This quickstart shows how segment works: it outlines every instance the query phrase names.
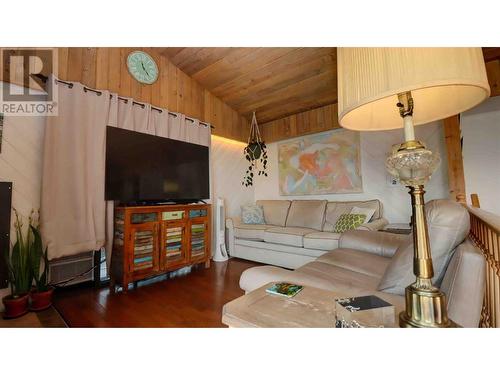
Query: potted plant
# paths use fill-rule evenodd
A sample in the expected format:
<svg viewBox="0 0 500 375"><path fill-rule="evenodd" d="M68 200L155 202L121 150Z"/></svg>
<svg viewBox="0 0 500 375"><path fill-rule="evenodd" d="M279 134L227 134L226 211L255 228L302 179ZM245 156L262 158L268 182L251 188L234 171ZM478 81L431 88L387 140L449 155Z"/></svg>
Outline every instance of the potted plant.
<svg viewBox="0 0 500 375"><path fill-rule="evenodd" d="M30 224L30 230L33 235L33 242L30 248L30 262L31 270L35 284L30 293L31 301L31 305L30 310L35 311L40 311L46 309L51 306L54 288L48 284L48 267L49 263L47 255L47 246L44 251L39 228L39 225ZM42 274L40 272L41 268L43 268Z"/></svg>
<svg viewBox="0 0 500 375"><path fill-rule="evenodd" d="M30 249L32 242L32 234L30 229L24 234L22 230L23 223L20 221L18 213L14 210L16 218L15 220L16 241L12 248L11 254L6 253L6 261L8 268L8 277L11 289L11 294L1 298L5 307L4 318L14 318L24 315L28 310L29 298L28 294L32 285L32 274L30 264ZM29 220L31 226L32 216L31 214Z"/></svg>
<svg viewBox="0 0 500 375"><path fill-rule="evenodd" d="M266 169L267 167L267 148L265 143L261 138L255 113L254 111L251 124L250 134L247 145L244 149L244 155L247 161L250 163L241 184L247 187L253 185L253 179L255 172L259 175L268 176ZM261 167L259 171L259 163Z"/></svg>

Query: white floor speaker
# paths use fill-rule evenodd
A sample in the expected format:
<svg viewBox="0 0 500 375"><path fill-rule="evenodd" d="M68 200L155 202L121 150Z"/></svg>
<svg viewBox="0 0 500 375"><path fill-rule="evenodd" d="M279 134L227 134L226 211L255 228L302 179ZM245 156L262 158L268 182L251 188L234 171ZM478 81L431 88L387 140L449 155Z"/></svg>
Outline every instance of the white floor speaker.
<svg viewBox="0 0 500 375"><path fill-rule="evenodd" d="M216 237L214 253L212 260L216 262L223 262L228 260L229 258L225 243L225 211L224 200L221 198L216 198L216 214L215 221Z"/></svg>

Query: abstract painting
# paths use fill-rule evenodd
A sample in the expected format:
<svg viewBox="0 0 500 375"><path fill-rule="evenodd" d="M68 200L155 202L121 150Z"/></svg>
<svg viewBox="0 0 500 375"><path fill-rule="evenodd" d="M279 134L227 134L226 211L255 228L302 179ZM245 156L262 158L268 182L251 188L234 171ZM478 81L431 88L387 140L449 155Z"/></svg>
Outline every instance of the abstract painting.
<svg viewBox="0 0 500 375"><path fill-rule="evenodd" d="M347 130L335 130L303 137L279 144L279 175L280 195L316 195L338 193L357 193L362 192L362 183L360 165L360 140L359 133Z"/></svg>

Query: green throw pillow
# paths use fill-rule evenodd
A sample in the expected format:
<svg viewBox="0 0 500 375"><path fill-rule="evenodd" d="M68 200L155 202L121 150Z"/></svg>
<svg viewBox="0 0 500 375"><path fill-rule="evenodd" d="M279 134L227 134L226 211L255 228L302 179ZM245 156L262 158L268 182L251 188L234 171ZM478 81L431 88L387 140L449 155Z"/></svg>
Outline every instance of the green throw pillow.
<svg viewBox="0 0 500 375"><path fill-rule="evenodd" d="M349 230L354 229L363 224L366 217L366 214L342 214L337 221L334 228L334 233L342 233Z"/></svg>

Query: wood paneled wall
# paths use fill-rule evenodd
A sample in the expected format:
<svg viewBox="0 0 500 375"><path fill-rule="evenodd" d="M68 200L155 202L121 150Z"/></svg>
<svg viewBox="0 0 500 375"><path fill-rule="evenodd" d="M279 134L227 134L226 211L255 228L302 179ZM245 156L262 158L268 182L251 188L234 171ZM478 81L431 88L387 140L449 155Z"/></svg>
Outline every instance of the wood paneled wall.
<svg viewBox="0 0 500 375"><path fill-rule="evenodd" d="M59 48L59 78L65 80L78 81L90 87L109 90L117 93L122 96L131 97L138 101L144 102L176 112L180 112L212 124L215 128L212 132L217 135L236 140L245 140L249 131L249 122L235 111L170 62L167 57L162 55L154 48ZM131 51L140 49L147 52L155 59L160 71L158 80L153 85L144 85L132 78L127 69L126 58Z"/></svg>
<svg viewBox="0 0 500 375"><path fill-rule="evenodd" d="M91 88L106 89L126 97L132 97L135 101L150 103L155 106L184 114L212 124L215 128L211 133L224 137L237 140L246 140L249 132L249 121L235 111L229 106L171 63L167 57L159 53L159 49L153 48L79 48L58 48L58 78L63 80L78 81ZM126 59L129 53L134 50L144 50L154 58L159 68L159 78L154 84L150 85L141 84L129 74L126 64ZM3 81L23 85L22 67L18 69L12 69L10 75L4 70L1 77ZM30 82L30 87L39 88L34 82ZM42 70L42 74L46 75L50 73Z"/></svg>
<svg viewBox="0 0 500 375"><path fill-rule="evenodd" d="M339 128L338 117L337 104L332 104L321 107L289 116L282 119L276 120L263 124L261 128L263 139L267 142L273 142L304 135L316 133L333 129Z"/></svg>

